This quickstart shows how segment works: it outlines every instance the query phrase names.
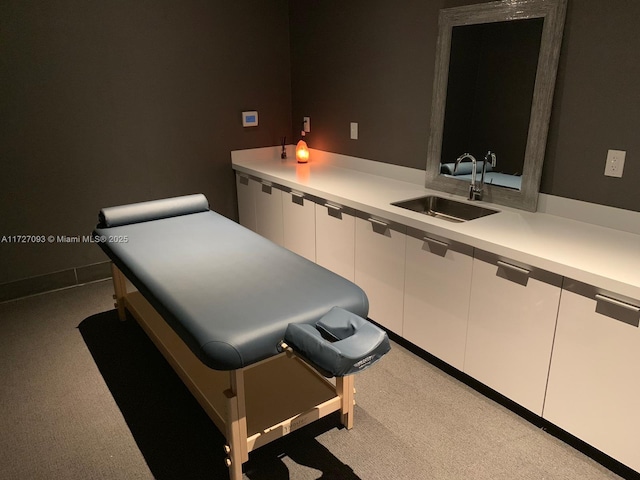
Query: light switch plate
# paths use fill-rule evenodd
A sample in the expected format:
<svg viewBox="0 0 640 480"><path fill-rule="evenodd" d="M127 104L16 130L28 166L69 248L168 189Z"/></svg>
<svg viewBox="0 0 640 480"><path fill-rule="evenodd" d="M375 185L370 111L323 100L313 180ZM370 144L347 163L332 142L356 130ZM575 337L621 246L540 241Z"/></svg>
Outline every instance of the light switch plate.
<svg viewBox="0 0 640 480"><path fill-rule="evenodd" d="M358 123L354 122L351 122L350 125L350 138L353 139L358 139Z"/></svg>

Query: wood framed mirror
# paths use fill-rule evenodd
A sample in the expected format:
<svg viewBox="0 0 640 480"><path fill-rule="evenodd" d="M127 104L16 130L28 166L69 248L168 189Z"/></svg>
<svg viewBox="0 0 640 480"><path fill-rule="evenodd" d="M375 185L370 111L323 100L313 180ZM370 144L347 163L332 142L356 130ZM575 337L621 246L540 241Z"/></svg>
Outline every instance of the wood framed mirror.
<svg viewBox="0 0 640 480"><path fill-rule="evenodd" d="M459 156L469 153L477 159L479 173L481 161L489 150L497 156L496 165L484 181L483 201L532 211L536 210L566 11L566 0L503 0L440 10L426 177L426 188L467 196L471 177L469 168L459 169L453 174L452 165Z"/></svg>

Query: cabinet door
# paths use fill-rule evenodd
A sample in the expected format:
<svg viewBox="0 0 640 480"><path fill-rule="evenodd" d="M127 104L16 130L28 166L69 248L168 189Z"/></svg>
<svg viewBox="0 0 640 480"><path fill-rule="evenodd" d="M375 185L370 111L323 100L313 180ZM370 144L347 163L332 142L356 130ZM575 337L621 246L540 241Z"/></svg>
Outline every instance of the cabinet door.
<svg viewBox="0 0 640 480"><path fill-rule="evenodd" d="M561 277L538 269L516 265L510 261L476 250L473 266L469 319L464 367L466 373L540 416L542 411L560 294Z"/></svg>
<svg viewBox="0 0 640 480"><path fill-rule="evenodd" d="M283 217L284 247L314 262L316 261L315 207L313 202L305 198L304 194L293 191L291 193L287 192L282 192L283 202Z"/></svg>
<svg viewBox="0 0 640 480"><path fill-rule="evenodd" d="M279 245L283 246L283 222L282 199L282 191L274 187L269 182L262 182L259 186L255 197L256 211L256 232L261 235Z"/></svg>
<svg viewBox="0 0 640 480"><path fill-rule="evenodd" d="M355 266L355 283L361 287L367 295L369 300L369 317L378 323L398 334L403 336L403 299L406 234L391 228L388 223L372 218L364 219L356 217Z"/></svg>
<svg viewBox="0 0 640 480"><path fill-rule="evenodd" d="M640 300L629 299L603 293L593 287L566 279L560 304L557 327L543 417L635 470L640 472L640 448L637 443L640 430L640 410L638 403L640 396L640 332L638 326L640 315Z"/></svg>
<svg viewBox="0 0 640 480"><path fill-rule="evenodd" d="M416 345L458 369L463 370L468 317L473 256L473 248L410 229L407 236L405 275L403 336Z"/></svg>
<svg viewBox="0 0 640 480"><path fill-rule="evenodd" d="M256 231L256 216L255 195L260 185L255 180L251 180L248 175L237 173L236 178L237 197L238 201L239 223L252 231Z"/></svg>
<svg viewBox="0 0 640 480"><path fill-rule="evenodd" d="M349 280L354 281L355 221L355 217L344 208L328 203L324 205L316 204L316 262L320 265Z"/></svg>

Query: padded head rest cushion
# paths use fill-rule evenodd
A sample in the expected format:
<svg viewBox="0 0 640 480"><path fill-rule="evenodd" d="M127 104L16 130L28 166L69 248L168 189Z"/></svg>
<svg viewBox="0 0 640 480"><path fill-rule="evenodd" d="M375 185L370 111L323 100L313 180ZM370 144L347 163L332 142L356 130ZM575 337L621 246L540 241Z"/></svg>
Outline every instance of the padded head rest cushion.
<svg viewBox="0 0 640 480"><path fill-rule="evenodd" d="M285 342L322 373L326 376L344 376L362 371L377 361L390 350L390 344L386 332L368 321L339 307L334 307L313 326L308 324L289 324L285 333Z"/></svg>
<svg viewBox="0 0 640 480"><path fill-rule="evenodd" d="M194 194L179 197L136 203L127 205L104 208L99 212L99 223L98 228L114 227L183 215L208 211L209 207L208 201L203 194Z"/></svg>

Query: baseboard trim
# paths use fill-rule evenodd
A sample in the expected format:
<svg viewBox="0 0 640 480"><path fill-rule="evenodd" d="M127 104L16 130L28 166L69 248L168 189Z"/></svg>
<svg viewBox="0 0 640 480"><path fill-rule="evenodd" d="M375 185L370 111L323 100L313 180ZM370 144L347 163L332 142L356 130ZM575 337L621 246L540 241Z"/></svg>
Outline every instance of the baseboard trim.
<svg viewBox="0 0 640 480"><path fill-rule="evenodd" d="M5 283L0 284L0 303L15 300L26 297L94 282L106 279L111 277L110 261L102 262L73 268L65 270Z"/></svg>

